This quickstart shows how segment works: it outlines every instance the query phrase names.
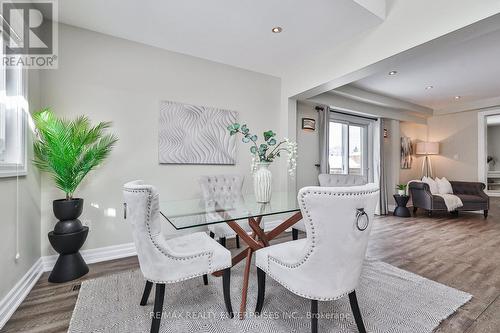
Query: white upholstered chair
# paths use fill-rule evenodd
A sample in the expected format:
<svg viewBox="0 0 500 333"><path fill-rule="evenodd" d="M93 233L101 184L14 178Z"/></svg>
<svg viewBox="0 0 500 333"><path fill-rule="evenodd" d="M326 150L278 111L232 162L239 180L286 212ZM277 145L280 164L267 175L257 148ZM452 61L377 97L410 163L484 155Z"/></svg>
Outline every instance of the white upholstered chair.
<svg viewBox="0 0 500 333"><path fill-rule="evenodd" d="M230 296L230 280L231 252L202 232L194 233L167 240L162 232L162 222L159 215L159 196L155 188L150 185L146 185L141 181L135 181L125 184L123 190L125 211L124 216L131 224L140 267L146 283L140 305L146 305L153 285L156 284L154 308L151 329L151 333L158 333L162 314L165 285L197 277L204 276L204 283L208 284L207 275L216 271L224 270L223 279L223 287L224 299L227 310L232 318L232 310Z"/></svg>
<svg viewBox="0 0 500 333"><path fill-rule="evenodd" d="M233 204L237 204L239 201L243 200L242 195L242 190L244 178L238 175L215 175L213 176L203 176L199 178L199 182L204 200L208 203L209 202L215 200L220 203L225 207L229 207ZM239 237L233 229L226 223L219 223L208 225L211 237L214 238L217 236L221 245L226 246L226 238L236 236L236 244L238 249L240 246L239 241ZM246 220L236 222L245 230L250 233L252 230Z"/></svg>
<svg viewBox="0 0 500 333"><path fill-rule="evenodd" d="M256 314L261 312L264 300L266 274L281 284L292 293L311 300L312 332L317 333L318 301L336 300L348 294L357 326L360 332L365 332L355 293L361 273L378 196L378 188L374 183L362 186L350 187L305 187L299 191L298 199L306 228L307 238L271 246L256 251L256 264L258 268L258 283L259 287Z"/></svg>
<svg viewBox="0 0 500 333"><path fill-rule="evenodd" d="M358 186L367 184L366 176L354 175L332 174L319 174L318 177L319 183L321 187L337 187ZM305 232L306 230L303 220L299 222L295 224L292 230L292 239L297 241L298 237L298 230Z"/></svg>
<svg viewBox="0 0 500 333"><path fill-rule="evenodd" d="M367 180L365 176L359 175L355 175L333 174L321 174L317 176L321 187L337 187L358 186L367 184Z"/></svg>

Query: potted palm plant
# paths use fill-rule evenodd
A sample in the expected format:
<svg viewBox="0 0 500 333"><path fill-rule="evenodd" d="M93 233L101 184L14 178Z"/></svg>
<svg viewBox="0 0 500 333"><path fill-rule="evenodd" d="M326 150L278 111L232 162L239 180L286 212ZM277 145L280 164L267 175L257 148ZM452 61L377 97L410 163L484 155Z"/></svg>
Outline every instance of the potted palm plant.
<svg viewBox="0 0 500 333"><path fill-rule="evenodd" d="M112 123L104 122L92 126L88 117L81 116L73 120L62 119L56 116L48 107L33 114L33 118L37 132L37 136L34 142L34 164L38 169L51 175L57 188L65 193L65 198L53 200L53 212L58 220L53 231L49 233L49 239L54 248L60 255L49 279L52 282L62 282L74 279L88 272L88 268L78 252L85 241L88 231L88 227L83 227L78 218L82 213L84 199L74 197L75 191L87 174L103 162L109 155L117 140L114 135L105 133Z"/></svg>
<svg viewBox="0 0 500 333"><path fill-rule="evenodd" d="M61 221L77 219L81 215L83 207L83 198L73 198L75 191L86 175L104 161L111 151L118 139L113 135L104 133L110 126L111 122L102 122L93 127L88 117L81 116L72 121L56 117L49 107L35 113L33 118L37 131L37 139L34 143L34 165L44 172L48 172L52 177L57 187L65 193L65 199L54 200L53 205L54 214Z"/></svg>

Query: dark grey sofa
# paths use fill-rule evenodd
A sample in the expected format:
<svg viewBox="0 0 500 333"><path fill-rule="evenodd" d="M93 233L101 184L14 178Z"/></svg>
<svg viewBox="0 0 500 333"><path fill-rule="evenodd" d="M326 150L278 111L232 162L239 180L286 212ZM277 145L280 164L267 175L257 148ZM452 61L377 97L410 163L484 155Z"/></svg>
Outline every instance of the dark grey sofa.
<svg viewBox="0 0 500 333"><path fill-rule="evenodd" d="M457 195L463 201L463 207L458 208L455 214L459 211L474 211L483 210L485 219L488 215L489 205L489 196L484 192L485 184L477 182L450 181L453 189L453 194ZM427 183L413 182L409 186L409 190L413 203L413 211L415 214L418 208L425 209L430 216L433 211L448 211L443 199L443 198L431 194L429 186Z"/></svg>

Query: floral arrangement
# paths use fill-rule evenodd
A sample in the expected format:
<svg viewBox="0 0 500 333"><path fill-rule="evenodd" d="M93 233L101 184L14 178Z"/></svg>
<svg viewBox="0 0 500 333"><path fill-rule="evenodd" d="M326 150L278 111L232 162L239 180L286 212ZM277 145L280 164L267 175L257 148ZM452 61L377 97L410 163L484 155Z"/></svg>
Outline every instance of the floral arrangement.
<svg viewBox="0 0 500 333"><path fill-rule="evenodd" d="M239 132L242 136L242 142L252 144L250 151L253 155L251 168L253 173L255 171L258 163L271 163L284 152L288 155L287 164L288 162L288 171L290 175L294 175L296 169L297 147L297 143L286 138L279 142L275 139L276 133L271 130L263 132L264 142L265 143L257 144L258 136L251 133L246 123L242 125L235 123L227 127L231 135L235 135Z"/></svg>

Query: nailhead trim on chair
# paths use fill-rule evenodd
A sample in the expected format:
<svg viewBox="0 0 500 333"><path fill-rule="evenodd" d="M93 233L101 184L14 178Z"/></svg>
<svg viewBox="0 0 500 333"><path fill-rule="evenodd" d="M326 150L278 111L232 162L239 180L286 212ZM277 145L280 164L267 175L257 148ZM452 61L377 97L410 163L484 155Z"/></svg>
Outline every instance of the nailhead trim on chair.
<svg viewBox="0 0 500 333"><path fill-rule="evenodd" d="M303 220L307 219L310 227L311 231L307 233L307 237L311 236L311 245L304 257L298 262L294 264L288 264L268 255L268 260L267 267L258 267L265 271L272 278L294 293L304 298L325 301L340 299L354 290L350 290L338 296L332 298L322 297L316 297L298 292L282 281L274 276L270 271L270 262L272 261L282 266L289 268L296 268L304 264L309 259L315 248L315 229L309 212L305 205L305 194L303 192L299 201L301 210L303 213ZM334 196L357 196L375 193L379 191L378 189L374 191L366 191L346 193L334 193L323 191L307 191L306 194L314 194Z"/></svg>
<svg viewBox="0 0 500 333"><path fill-rule="evenodd" d="M199 254L185 257L180 257L174 256L168 253L156 242L151 233L150 221L151 217L151 207L153 196L150 189L139 190L135 190L124 188L124 190L128 192L139 193L147 193L148 197L146 223L147 228L149 237L151 241L157 250L167 257L173 260L180 261L184 261L201 257L208 256L209 264L209 268L208 272L197 273L181 279L165 281L159 281L148 279L146 280L156 283L172 283L179 282L193 278L201 276L205 274L210 274L217 271L231 267L231 266L212 268L213 252L203 252Z"/></svg>
<svg viewBox="0 0 500 333"><path fill-rule="evenodd" d="M206 272L199 273L191 275L181 279L165 281L160 281L149 279L145 279L148 281L155 283L161 283L170 284L180 282L194 278L202 276L206 274L211 274L215 272L223 270L231 267L230 265L228 266L223 266L215 268L213 268L210 270Z"/></svg>

